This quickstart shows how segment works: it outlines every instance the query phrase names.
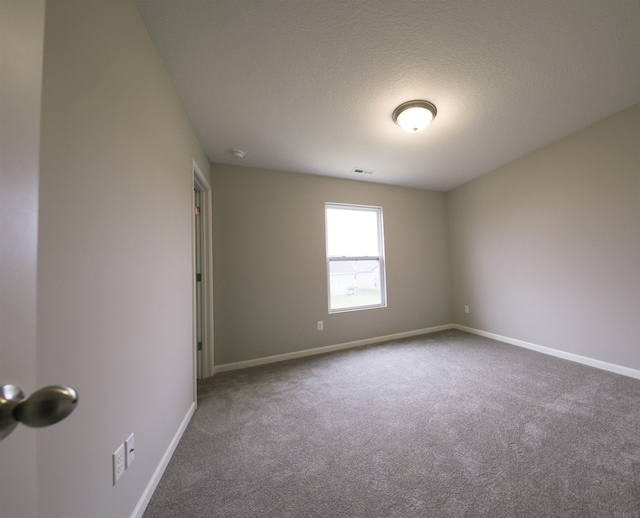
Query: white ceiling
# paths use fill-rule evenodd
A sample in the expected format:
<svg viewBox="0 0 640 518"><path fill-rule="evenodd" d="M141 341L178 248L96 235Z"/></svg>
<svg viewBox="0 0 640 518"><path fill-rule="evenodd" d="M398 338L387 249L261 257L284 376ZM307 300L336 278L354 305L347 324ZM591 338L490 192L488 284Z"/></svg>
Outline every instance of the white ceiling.
<svg viewBox="0 0 640 518"><path fill-rule="evenodd" d="M428 0L135 0L210 161L447 191L640 101L640 0ZM438 114L431 126L419 134L405 133L390 118L395 106L412 99L425 99L437 105ZM353 168L373 169L374 174L366 177L352 173ZM230 155L230 149L242 149L246 154L241 161Z"/></svg>

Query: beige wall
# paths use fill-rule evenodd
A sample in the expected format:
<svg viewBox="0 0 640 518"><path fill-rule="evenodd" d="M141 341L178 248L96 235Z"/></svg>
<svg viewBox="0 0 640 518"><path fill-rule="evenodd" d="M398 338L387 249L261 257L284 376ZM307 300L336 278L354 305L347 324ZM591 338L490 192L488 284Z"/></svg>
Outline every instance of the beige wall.
<svg viewBox="0 0 640 518"><path fill-rule="evenodd" d="M445 223L445 195L441 193L314 176L214 164L212 170L214 202L214 273L216 365L258 358L447 324L451 323L449 262ZM324 202L337 202L383 206L385 238L388 307L328 315L324 222ZM317 320L324 320L324 331L316 331Z"/></svg>
<svg viewBox="0 0 640 518"><path fill-rule="evenodd" d="M38 385L61 383L72 385L79 393L79 407L68 419L38 433L39 517L130 517L193 401L192 294L192 156L207 175L209 165L132 1L48 1L46 5L41 129L37 339ZM111 454L134 431L136 438L136 460L113 488Z"/></svg>
<svg viewBox="0 0 640 518"><path fill-rule="evenodd" d="M640 369L640 104L622 112L452 191L447 194L452 269L455 322L473 328L635 369ZM470 315L464 313L464 305L470 305Z"/></svg>

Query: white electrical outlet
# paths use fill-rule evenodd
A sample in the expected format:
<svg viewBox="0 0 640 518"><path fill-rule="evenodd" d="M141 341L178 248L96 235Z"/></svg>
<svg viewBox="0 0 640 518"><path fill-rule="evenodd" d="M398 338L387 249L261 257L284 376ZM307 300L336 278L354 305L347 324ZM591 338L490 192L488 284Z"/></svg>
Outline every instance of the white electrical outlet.
<svg viewBox="0 0 640 518"><path fill-rule="evenodd" d="M132 433L125 442L125 468L129 468L135 458L135 453L134 434Z"/></svg>
<svg viewBox="0 0 640 518"><path fill-rule="evenodd" d="M469 306L467 305L465 305L464 308L465 313L468 314L470 313Z"/></svg>
<svg viewBox="0 0 640 518"><path fill-rule="evenodd" d="M113 454L113 484L115 485L119 478L124 473L125 467L125 451L124 444L121 444L118 448Z"/></svg>
<svg viewBox="0 0 640 518"><path fill-rule="evenodd" d="M318 321L317 324L317 329L318 331L322 331L323 329L323 321Z"/></svg>

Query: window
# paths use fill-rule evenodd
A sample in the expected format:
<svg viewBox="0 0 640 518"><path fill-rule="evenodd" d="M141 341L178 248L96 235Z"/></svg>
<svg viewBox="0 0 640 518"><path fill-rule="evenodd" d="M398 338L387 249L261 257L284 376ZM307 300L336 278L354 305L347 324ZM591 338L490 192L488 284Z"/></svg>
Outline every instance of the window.
<svg viewBox="0 0 640 518"><path fill-rule="evenodd" d="M330 203L325 204L326 229L326 245L329 294L329 313L386 306L382 208L376 207Z"/></svg>

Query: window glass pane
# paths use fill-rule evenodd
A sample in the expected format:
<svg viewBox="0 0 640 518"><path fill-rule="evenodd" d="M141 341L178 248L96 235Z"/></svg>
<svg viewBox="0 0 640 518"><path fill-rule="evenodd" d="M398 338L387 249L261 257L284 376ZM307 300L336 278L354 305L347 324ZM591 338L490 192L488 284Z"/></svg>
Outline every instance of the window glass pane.
<svg viewBox="0 0 640 518"><path fill-rule="evenodd" d="M332 207L327 207L327 253L329 257L352 256L379 256L378 231L378 214L377 210L355 209L344 209Z"/></svg>
<svg viewBox="0 0 640 518"><path fill-rule="evenodd" d="M334 204L326 203L327 258L329 289L329 312L335 312L382 307L386 306L384 263L382 239L382 207Z"/></svg>
<svg viewBox="0 0 640 518"><path fill-rule="evenodd" d="M330 288L330 310L373 305L378 305L382 303L381 287L380 264L379 260L366 260L354 261L332 260L329 264Z"/></svg>

